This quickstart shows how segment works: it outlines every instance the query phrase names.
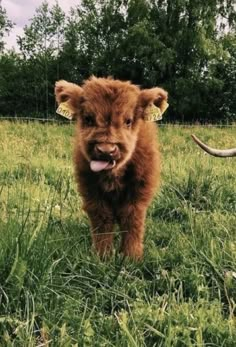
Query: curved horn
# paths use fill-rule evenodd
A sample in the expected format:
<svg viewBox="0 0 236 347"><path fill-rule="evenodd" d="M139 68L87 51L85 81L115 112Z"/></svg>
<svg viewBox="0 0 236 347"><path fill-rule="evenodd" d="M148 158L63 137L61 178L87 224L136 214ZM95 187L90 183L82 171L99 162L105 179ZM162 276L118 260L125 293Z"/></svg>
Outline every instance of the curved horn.
<svg viewBox="0 0 236 347"><path fill-rule="evenodd" d="M236 156L236 148L229 149L223 150L215 149L208 146L199 140L196 136L192 134L193 135L191 135L194 141L205 151L211 155L215 156L216 157L232 157Z"/></svg>

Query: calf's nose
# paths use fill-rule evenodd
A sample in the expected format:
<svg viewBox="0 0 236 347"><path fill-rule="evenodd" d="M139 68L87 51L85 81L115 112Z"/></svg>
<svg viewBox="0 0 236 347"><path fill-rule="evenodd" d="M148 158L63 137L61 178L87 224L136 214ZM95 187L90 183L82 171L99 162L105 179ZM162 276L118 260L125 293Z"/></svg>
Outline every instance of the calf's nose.
<svg viewBox="0 0 236 347"><path fill-rule="evenodd" d="M99 143L101 144L96 144L95 148L98 153L103 154L107 154L112 155L116 154L118 150L118 146L116 144L102 143L103 144Z"/></svg>

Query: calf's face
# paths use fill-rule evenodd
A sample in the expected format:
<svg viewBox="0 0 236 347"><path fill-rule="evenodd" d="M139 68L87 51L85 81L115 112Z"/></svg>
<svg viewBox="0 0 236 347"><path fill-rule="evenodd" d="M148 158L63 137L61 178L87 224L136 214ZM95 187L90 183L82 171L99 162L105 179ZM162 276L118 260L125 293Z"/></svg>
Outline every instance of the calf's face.
<svg viewBox="0 0 236 347"><path fill-rule="evenodd" d="M80 150L89 163L91 171L97 172L111 170L115 171L125 164L131 157L136 145L139 131L143 124L147 106L152 103L158 106L167 98L167 94L164 90L157 88L142 90L128 82L124 82L107 78L97 78L93 77L84 83L82 88L74 84L64 81L60 81L56 83L55 91L57 102L60 103L66 101L69 105L74 115L78 120L79 142Z"/></svg>

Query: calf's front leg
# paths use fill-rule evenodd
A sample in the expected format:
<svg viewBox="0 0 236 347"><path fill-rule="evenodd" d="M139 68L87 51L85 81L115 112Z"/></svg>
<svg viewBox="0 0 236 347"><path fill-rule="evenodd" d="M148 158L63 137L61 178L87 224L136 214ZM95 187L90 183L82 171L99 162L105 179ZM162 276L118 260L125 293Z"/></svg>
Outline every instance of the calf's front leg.
<svg viewBox="0 0 236 347"><path fill-rule="evenodd" d="M147 207L140 205L130 205L122 208L119 214L119 224L122 235L121 247L121 251L124 255L129 257L135 260L141 259L143 255L143 246L144 230L146 214Z"/></svg>
<svg viewBox="0 0 236 347"><path fill-rule="evenodd" d="M113 239L114 235L113 229L114 225L113 215L111 211L108 207L104 206L102 207L97 205L92 208L85 208L90 220L92 237L93 246L95 250L99 256L103 257L110 254L112 250Z"/></svg>

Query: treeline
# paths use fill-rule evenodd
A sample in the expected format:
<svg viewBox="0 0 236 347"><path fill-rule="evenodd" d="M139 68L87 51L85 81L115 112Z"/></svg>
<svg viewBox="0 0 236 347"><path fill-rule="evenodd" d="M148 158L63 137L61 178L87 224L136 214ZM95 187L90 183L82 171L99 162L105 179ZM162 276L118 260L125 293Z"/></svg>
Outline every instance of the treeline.
<svg viewBox="0 0 236 347"><path fill-rule="evenodd" d="M18 40L19 53L4 49L4 32L11 30L12 24L8 19L6 11L0 6L0 116L48 117L55 117L55 104L53 89L56 80L63 79L79 83L93 74L97 76L113 76L120 79L127 79L143 87L162 86L168 90L170 97L170 107L165 119L177 121L230 122L236 120L236 12L234 0L175 0L83 0L79 6L73 8L67 16L56 2L54 6L49 6L48 2L43 2L28 25L24 29L24 33Z"/></svg>

